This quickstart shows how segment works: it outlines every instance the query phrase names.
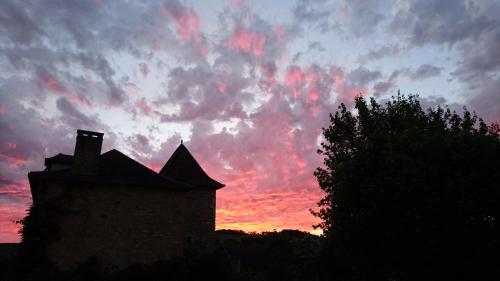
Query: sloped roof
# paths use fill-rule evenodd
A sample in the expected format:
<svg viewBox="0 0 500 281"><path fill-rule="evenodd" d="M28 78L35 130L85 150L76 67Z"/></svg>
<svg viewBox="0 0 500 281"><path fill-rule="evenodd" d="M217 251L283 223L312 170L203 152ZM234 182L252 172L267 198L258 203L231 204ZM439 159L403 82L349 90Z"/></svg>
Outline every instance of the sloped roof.
<svg viewBox="0 0 500 281"><path fill-rule="evenodd" d="M53 171L48 171L30 172L28 175L30 182L42 179L49 179L71 181L79 181L90 182L127 184L162 187L173 189L179 189L183 190L192 188L194 186L174 180L168 177L162 176L153 171L122 153L114 149L99 156L99 167L97 175L85 175L72 173L71 168ZM73 156L67 155L73 162Z"/></svg>
<svg viewBox="0 0 500 281"><path fill-rule="evenodd" d="M52 157L46 158L45 159L45 165L48 166L53 163L55 163L68 164L68 165L72 164L73 160L73 156L71 155L69 155L60 153Z"/></svg>
<svg viewBox="0 0 500 281"><path fill-rule="evenodd" d="M161 170L160 175L166 176L176 180L190 184L199 187L203 187L217 189L224 187L225 185L209 177L195 159L185 146L181 143Z"/></svg>

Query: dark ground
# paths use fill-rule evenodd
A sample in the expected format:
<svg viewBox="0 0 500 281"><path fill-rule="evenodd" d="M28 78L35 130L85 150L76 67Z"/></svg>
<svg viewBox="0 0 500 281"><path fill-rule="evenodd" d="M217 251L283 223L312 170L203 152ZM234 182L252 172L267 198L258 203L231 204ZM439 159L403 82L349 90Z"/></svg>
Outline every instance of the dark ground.
<svg viewBox="0 0 500 281"><path fill-rule="evenodd" d="M31 257L22 254L20 244L10 243L0 244L0 280L5 281L16 280L68 280L72 281L89 280L142 280L236 280L314 280L310 274L314 274L314 260L320 248L321 238L304 232L293 230L286 230L279 232L267 232L260 234L251 234L233 230L218 230L217 235L217 251L213 254L178 258L166 261L160 261L152 265L135 265L119 272L107 273L102 271L98 259L91 259L77 270L70 272L59 272L45 260L35 260Z"/></svg>

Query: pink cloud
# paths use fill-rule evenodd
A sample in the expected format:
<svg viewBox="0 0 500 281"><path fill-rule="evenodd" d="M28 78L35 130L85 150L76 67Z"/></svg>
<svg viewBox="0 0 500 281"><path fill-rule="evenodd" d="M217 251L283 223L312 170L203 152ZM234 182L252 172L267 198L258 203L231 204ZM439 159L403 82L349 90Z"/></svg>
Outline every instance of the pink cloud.
<svg viewBox="0 0 500 281"><path fill-rule="evenodd" d="M358 89L354 84L349 81L344 72L341 68L333 66L330 70L330 74L334 82L333 81L334 90L338 95L337 99L343 102L352 101L354 97L367 92L367 88Z"/></svg>
<svg viewBox="0 0 500 281"><path fill-rule="evenodd" d="M341 5L340 9L340 13L342 16L342 17L346 18L349 14L349 9L347 5Z"/></svg>
<svg viewBox="0 0 500 281"><path fill-rule="evenodd" d="M22 154L22 152L15 148L18 146L14 143L4 143L0 152L0 158L8 162L10 165L15 166L22 166L28 163L28 159L25 158Z"/></svg>
<svg viewBox="0 0 500 281"><path fill-rule="evenodd" d="M295 84L302 83L304 79L304 74L300 68L301 67L293 66L285 73L285 85L287 86L291 86Z"/></svg>
<svg viewBox="0 0 500 281"><path fill-rule="evenodd" d="M21 225L15 222L17 222L27 214L25 210L29 207L27 203L9 203L7 204L0 205L0 241L4 243L8 242L13 243L20 242L20 236L18 232Z"/></svg>
<svg viewBox="0 0 500 281"><path fill-rule="evenodd" d="M172 4L166 4L162 6L162 11L167 15L173 19L176 26L179 37L185 42L194 44L198 50L201 55L207 55L208 51L205 40L201 34L201 23L200 19L198 15L192 8L188 8L184 6Z"/></svg>
<svg viewBox="0 0 500 281"><path fill-rule="evenodd" d="M147 116L151 116L155 115L155 112L153 108L149 105L144 97L141 98L141 99L134 104L134 109L139 113Z"/></svg>
<svg viewBox="0 0 500 281"><path fill-rule="evenodd" d="M67 90L65 86L63 85L58 81L52 77L48 77L47 79L42 80L42 82L45 88L56 93L63 95L67 93Z"/></svg>
<svg viewBox="0 0 500 281"><path fill-rule="evenodd" d="M309 101L314 102L316 102L319 98L319 93L316 91L312 89L310 90L309 91L309 96L308 94Z"/></svg>
<svg viewBox="0 0 500 281"><path fill-rule="evenodd" d="M272 30L275 36L278 43L282 43L284 42L286 38L285 37L285 29L283 26L279 25L273 25L272 28Z"/></svg>
<svg viewBox="0 0 500 281"><path fill-rule="evenodd" d="M303 93L305 97L305 102L310 103L314 103L319 102L322 97L327 99L332 89L332 84L333 78L322 68L315 66L311 66L304 69L298 66L291 66L286 71L284 75L284 84L292 93L294 99L299 98Z"/></svg>
<svg viewBox="0 0 500 281"><path fill-rule="evenodd" d="M150 70L149 72L149 68L147 64L143 63L142 62L139 66L140 71L144 78L148 77Z"/></svg>
<svg viewBox="0 0 500 281"><path fill-rule="evenodd" d="M266 37L265 34L258 33L246 30L242 25L238 25L235 29L232 35L224 42L223 46L227 48L240 50L241 52L251 54L256 57L261 57L264 53L264 45L266 41Z"/></svg>
<svg viewBox="0 0 500 281"><path fill-rule="evenodd" d="M24 179L26 180L17 181L8 177L0 176L0 196L7 196L12 199L12 198L21 199L29 199L31 198L29 194L29 185L28 180Z"/></svg>
<svg viewBox="0 0 500 281"><path fill-rule="evenodd" d="M223 82L219 81L214 82L216 83L217 89L218 89L220 93L225 93L226 87L226 86Z"/></svg>
<svg viewBox="0 0 500 281"><path fill-rule="evenodd" d="M300 68L301 67L293 66L287 70L285 74L284 79L285 86L286 86L291 89L293 96L294 99L297 99L299 96L301 91L300 88L302 87L304 80L304 74Z"/></svg>
<svg viewBox="0 0 500 281"><path fill-rule="evenodd" d="M273 62L269 62L271 63L265 63L260 65L260 70L262 77L261 76L261 81L259 81L261 87L263 87L264 91L274 88L277 86L276 74L277 70L276 64Z"/></svg>
<svg viewBox="0 0 500 281"><path fill-rule="evenodd" d="M316 152L315 141L320 132L320 126L311 126L304 130L295 128L298 119L305 123L314 122L320 117L327 118L323 107L318 107L318 115L314 117L305 111L296 116L290 112L290 103L276 95L263 104L249 118L252 123L252 127L240 122L237 126L238 132L235 136L225 132L214 134L200 131L195 125L191 139L186 145L209 175L227 185L217 193L217 229L234 228L249 231L263 231L275 229L293 228L312 232L312 225L320 222L307 211L314 207L323 194L318 187L312 172L322 162Z"/></svg>
<svg viewBox="0 0 500 281"><path fill-rule="evenodd" d="M31 197L29 191L29 185L27 180L18 181L4 176L0 176L0 198L2 202L0 205L0 242L19 242L20 238L18 232L20 225L16 222L23 218L26 214L26 210L29 205Z"/></svg>
<svg viewBox="0 0 500 281"><path fill-rule="evenodd" d="M237 7L243 5L245 2L245 0L227 0L227 1L230 6Z"/></svg>
<svg viewBox="0 0 500 281"><path fill-rule="evenodd" d="M12 166L22 166L26 164L29 160L26 155L23 154L23 148L18 146L16 143L7 141L0 144L0 159L4 160ZM0 181L2 180L0 177Z"/></svg>
<svg viewBox="0 0 500 281"><path fill-rule="evenodd" d="M261 71L264 75L265 77L269 79L273 79L275 78L276 70L276 65L273 63L268 63L266 64L261 64Z"/></svg>
<svg viewBox="0 0 500 281"><path fill-rule="evenodd" d="M76 95L72 93L68 89L63 83L55 78L55 77L48 73L43 73L40 78L41 85L44 89L53 93L60 96L65 96L71 103L75 103L83 106L92 107L93 103L85 97Z"/></svg>

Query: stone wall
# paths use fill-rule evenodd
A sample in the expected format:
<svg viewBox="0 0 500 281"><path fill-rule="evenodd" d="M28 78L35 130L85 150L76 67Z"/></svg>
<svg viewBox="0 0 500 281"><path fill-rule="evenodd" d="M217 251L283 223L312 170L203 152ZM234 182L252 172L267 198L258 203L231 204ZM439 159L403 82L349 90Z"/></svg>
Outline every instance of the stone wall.
<svg viewBox="0 0 500 281"><path fill-rule="evenodd" d="M48 250L49 258L60 268L64 270L70 270L83 263L93 256L97 257L102 263L104 269L109 271L123 268L135 263L143 263L148 264L158 260L183 255L185 235L184 226L185 192L171 191L166 188L152 188L137 186L111 185L106 186L87 183L51 183L46 188L46 198L58 198L58 204L61 208L58 217L60 223L59 240L49 245ZM209 227L207 222L207 228L213 229L214 220ZM196 234L201 233L196 230Z"/></svg>
<svg viewBox="0 0 500 281"><path fill-rule="evenodd" d="M204 189L198 188L187 193L185 212L186 226L185 241L187 248L197 252L208 252L213 251L215 244L215 227L216 191L209 189Z"/></svg>

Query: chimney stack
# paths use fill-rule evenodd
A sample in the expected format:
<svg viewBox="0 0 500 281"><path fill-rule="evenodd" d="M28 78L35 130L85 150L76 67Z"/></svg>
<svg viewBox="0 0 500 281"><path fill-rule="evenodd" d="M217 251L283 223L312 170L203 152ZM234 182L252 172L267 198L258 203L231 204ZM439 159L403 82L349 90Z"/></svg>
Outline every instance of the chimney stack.
<svg viewBox="0 0 500 281"><path fill-rule="evenodd" d="M77 138L75 147L73 164L72 168L72 172L76 174L89 175L96 175L98 172L98 160L101 153L102 142L103 138L103 133L81 130L77 130Z"/></svg>

